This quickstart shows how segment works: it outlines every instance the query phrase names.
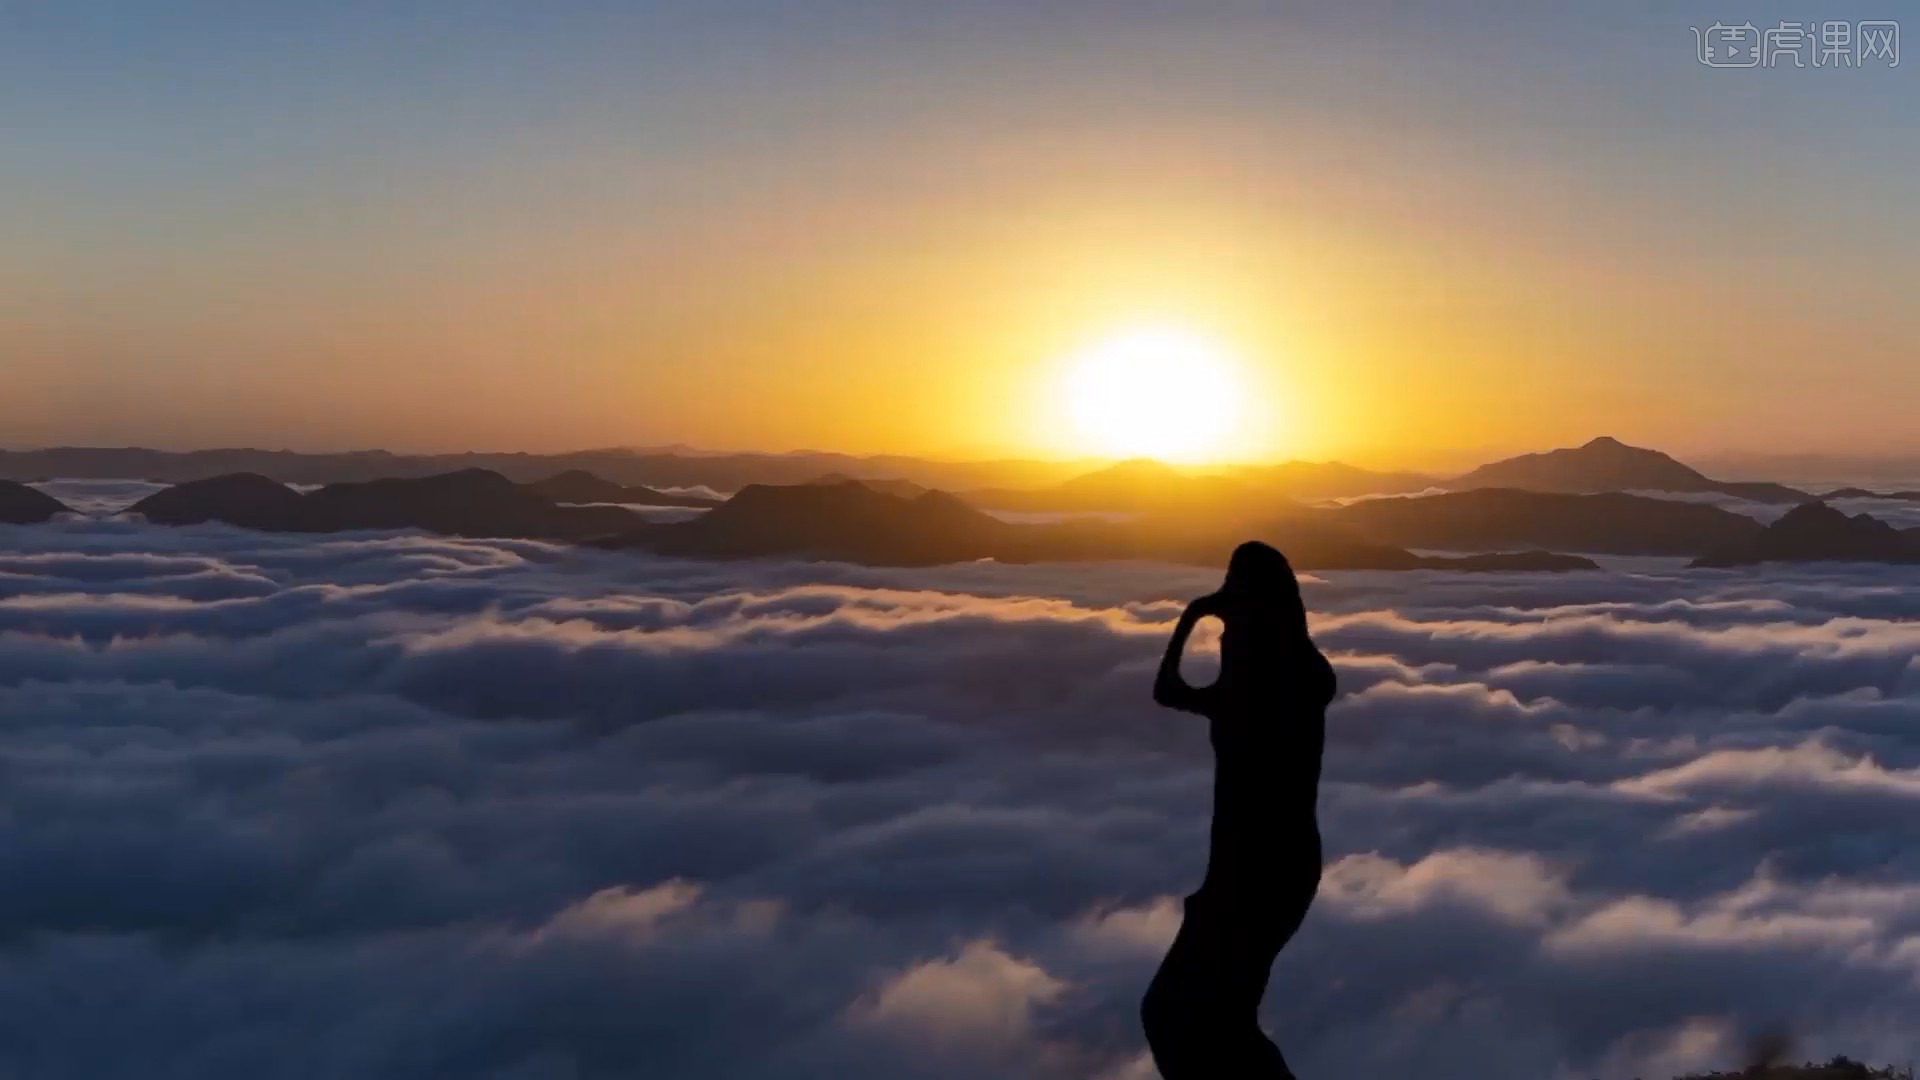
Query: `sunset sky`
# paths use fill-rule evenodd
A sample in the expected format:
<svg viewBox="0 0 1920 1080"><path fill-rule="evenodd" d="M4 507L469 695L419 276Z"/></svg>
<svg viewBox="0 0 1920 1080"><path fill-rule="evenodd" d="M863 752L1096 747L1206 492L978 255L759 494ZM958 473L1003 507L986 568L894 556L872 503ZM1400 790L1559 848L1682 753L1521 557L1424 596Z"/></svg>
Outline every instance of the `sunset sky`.
<svg viewBox="0 0 1920 1080"><path fill-rule="evenodd" d="M1239 461L1307 457L1411 465L1612 435L1682 453L1725 450L1915 451L1919 122L1913 69L1720 71L1696 63L1691 27L1721 19L1898 18L1900 6L1457 4L1444 16L1363 3L1310 14L1274 2L688 2L6 4L0 16L0 444L545 449L686 442L714 448L1062 456L1096 453L1061 396L1073 359L1142 327L1177 328L1231 370L1242 423L1206 453Z"/></svg>

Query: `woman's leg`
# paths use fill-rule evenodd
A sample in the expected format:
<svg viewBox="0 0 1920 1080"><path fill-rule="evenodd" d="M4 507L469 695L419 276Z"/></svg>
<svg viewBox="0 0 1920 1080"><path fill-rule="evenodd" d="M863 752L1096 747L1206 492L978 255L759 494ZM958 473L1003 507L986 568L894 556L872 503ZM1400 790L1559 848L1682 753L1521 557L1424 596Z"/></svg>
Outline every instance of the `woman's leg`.
<svg viewBox="0 0 1920 1080"><path fill-rule="evenodd" d="M1150 1049L1163 1080L1292 1080L1293 1076L1276 1046L1260 1031L1257 1014L1274 951L1257 929L1195 897L1189 899L1185 919L1142 1004L1142 1019Z"/></svg>
<svg viewBox="0 0 1920 1080"><path fill-rule="evenodd" d="M1196 931L1189 901L1189 912L1143 997L1141 1012L1144 1033L1162 1080L1180 1080L1203 1077L1208 1073L1204 1057L1206 998L1212 993L1206 973L1196 953Z"/></svg>
<svg viewBox="0 0 1920 1080"><path fill-rule="evenodd" d="M1254 1017L1242 1030L1251 1032L1252 1037L1243 1044L1243 1055L1236 1067L1240 1074L1265 1080L1296 1080L1277 1045L1258 1027L1257 1012L1267 988L1273 962L1299 929L1317 891L1318 875L1316 871L1312 884L1299 890L1291 900L1262 915L1252 927L1253 946L1240 952L1250 960L1239 972L1240 983L1233 989L1236 1002L1246 1002Z"/></svg>
<svg viewBox="0 0 1920 1080"><path fill-rule="evenodd" d="M1219 1014L1225 1025L1222 1041L1225 1050L1218 1076L1241 1076L1263 1080L1295 1080L1279 1048L1260 1027L1258 1013L1269 979L1272 964L1279 948L1268 927L1247 921L1229 920L1222 939L1227 951L1219 967L1220 989Z"/></svg>

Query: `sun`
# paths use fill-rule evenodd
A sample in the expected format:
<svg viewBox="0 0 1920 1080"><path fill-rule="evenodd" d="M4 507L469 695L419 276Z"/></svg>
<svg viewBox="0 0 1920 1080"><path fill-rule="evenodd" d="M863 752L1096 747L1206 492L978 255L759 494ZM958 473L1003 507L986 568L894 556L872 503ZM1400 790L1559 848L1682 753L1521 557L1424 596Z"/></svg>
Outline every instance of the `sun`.
<svg viewBox="0 0 1920 1080"><path fill-rule="evenodd" d="M1075 353L1066 364L1064 386L1065 407L1080 446L1089 453L1115 457L1149 457L1171 461L1198 462L1214 458L1232 443L1240 419L1243 390L1234 359L1224 347L1200 334L1174 326L1142 326L1111 334Z"/></svg>

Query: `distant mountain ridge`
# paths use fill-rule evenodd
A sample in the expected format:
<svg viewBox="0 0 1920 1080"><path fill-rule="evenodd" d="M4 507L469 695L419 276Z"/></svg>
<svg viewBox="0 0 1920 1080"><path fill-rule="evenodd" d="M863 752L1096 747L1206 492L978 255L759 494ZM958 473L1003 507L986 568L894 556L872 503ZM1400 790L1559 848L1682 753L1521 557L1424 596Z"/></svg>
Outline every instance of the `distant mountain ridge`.
<svg viewBox="0 0 1920 1080"><path fill-rule="evenodd" d="M1213 565L1236 544L1252 536L1280 546L1303 569L1573 570L1597 568L1589 559L1503 545L1457 557L1424 556L1352 531L1325 513L1290 504L1277 513L1242 507L1218 514L1146 513L1126 523L1086 518L1039 524L1005 522L944 491L896 495L855 479L792 485L750 485L723 503L684 522L655 522L623 506L561 504L531 485L519 485L490 471L470 469L432 476L334 484L303 493L263 475L238 473L175 485L143 498L127 510L157 525L194 525L211 522L280 533L413 529L452 535L560 540L703 559L768 557L835 560L874 565L916 566L987 559L1009 562L1145 559ZM598 478L567 477L563 495ZM42 500L46 497L19 484L11 487Z"/></svg>
<svg viewBox="0 0 1920 1080"><path fill-rule="evenodd" d="M416 529L451 535L575 540L619 533L644 519L618 506L564 506L486 470L470 469L419 478L397 478L327 485L304 494L259 474L236 474L183 483L154 493L128 509L159 525L188 525L217 522L266 531L315 532Z"/></svg>
<svg viewBox="0 0 1920 1080"><path fill-rule="evenodd" d="M1522 455L1484 465L1446 484L1450 489L1477 488L1503 488L1572 493L1645 490L1684 493L1718 493L1760 502L1805 502L1813 496L1783 485L1761 482L1726 482L1714 480L1661 452L1628 445L1604 435L1578 447Z"/></svg>
<svg viewBox="0 0 1920 1080"><path fill-rule="evenodd" d="M842 473L828 473L807 482L816 485L831 485L855 483L883 493L909 498L917 497L933 489L909 480L897 478L855 477Z"/></svg>
<svg viewBox="0 0 1920 1080"><path fill-rule="evenodd" d="M129 509L162 526L218 522L267 531L421 530L454 535L562 540L704 559L775 557L911 566L989 559L1010 562L1146 559L1210 564L1235 543L1252 536L1280 546L1303 569L1449 569L1558 570L1595 568L1591 560L1548 550L1635 555L1693 555L1695 567L1733 567L1773 561L1856 561L1920 564L1920 530L1902 531L1867 514L1849 516L1820 502L1803 503L1769 526L1714 506L1621 493L1582 495L1495 489L1371 500L1335 508L1233 506L1219 513L1144 511L1128 521L1076 518L1034 525L1003 521L946 492L894 495L861 481L828 479L800 485L752 485L690 521L654 522L622 506L567 505L483 469L432 476L327 485L304 494L259 474L235 474L175 485L141 500ZM32 487L0 480L0 524L44 522L69 508ZM1422 556L1409 549L1462 551L1462 557Z"/></svg>
<svg viewBox="0 0 1920 1080"><path fill-rule="evenodd" d="M1460 550L1530 547L1587 553L1692 557L1747 542L1763 528L1756 519L1711 505L1616 492L1582 494L1486 488L1421 496L1371 499L1320 512L1359 535L1381 542L1413 548Z"/></svg>
<svg viewBox="0 0 1920 1080"><path fill-rule="evenodd" d="M1031 460L941 461L897 455L863 456L807 451L777 454L709 452L680 447L643 450L607 449L548 454L506 453L399 454L381 450L317 453L240 448L197 451L167 451L145 448L64 447L0 452L0 476L26 481L48 479L143 479L167 484L250 472L290 484L316 484L430 476L479 467L522 483L535 483L569 471L583 471L622 486L702 487L731 492L752 483L788 485L843 478L886 486L898 484L972 494L980 490L1038 491L1111 468L1131 468L1137 464ZM1209 473L1251 487L1305 500L1418 491L1438 482L1421 474L1375 472L1342 463L1293 462L1278 465L1226 467ZM1199 475L1162 466L1180 478Z"/></svg>
<svg viewBox="0 0 1920 1080"><path fill-rule="evenodd" d="M1799 505L1743 543L1732 545L1696 559L1694 567L1732 567L1771 562L1845 561L1891 563L1920 563L1920 540L1865 513L1851 516L1818 501Z"/></svg>
<svg viewBox="0 0 1920 1080"><path fill-rule="evenodd" d="M857 482L787 486L756 485L743 489L725 504L691 521L644 524L625 534L595 542L598 546L693 558L805 558L883 565L917 566L988 559L1014 563L1134 558L1213 565L1239 541L1253 536L1276 544L1302 569L1351 569L1568 570L1597 568L1589 559L1533 551L1481 554L1460 558L1422 557L1393 546L1369 541L1328 523L1296 515L1258 524L1232 518L1196 522L1178 515L1118 523L1082 519L1050 524L1016 524L999 520L951 494L934 491L911 497L892 495Z"/></svg>
<svg viewBox="0 0 1920 1080"><path fill-rule="evenodd" d="M1394 495L1415 494L1441 485L1442 481L1431 475L1404 471L1376 471L1334 461L1322 462L1290 461L1275 465L1243 467L1234 473L1242 478L1280 492L1293 499L1314 501L1340 499L1374 495Z"/></svg>
<svg viewBox="0 0 1920 1080"><path fill-rule="evenodd" d="M701 508L716 506L719 500L696 496L664 492L640 485L622 485L581 469L571 469L545 479L521 484L522 488L557 502L578 504L599 503Z"/></svg>
<svg viewBox="0 0 1920 1080"><path fill-rule="evenodd" d="M1028 512L1078 513L1191 511L1253 505L1276 506L1289 502L1282 496L1235 477L1208 474L1191 475L1159 461L1135 458L1040 489L990 489L961 492L961 497L973 505L989 509Z"/></svg>
<svg viewBox="0 0 1920 1080"><path fill-rule="evenodd" d="M70 512L70 508L53 497L22 483L0 480L0 524L36 524L43 523L62 513Z"/></svg>
<svg viewBox="0 0 1920 1080"><path fill-rule="evenodd" d="M1271 509L1297 503L1422 493L1434 489L1500 488L1577 494L1630 491L1717 494L1773 503L1805 502L1811 495L1776 483L1717 481L1660 452L1601 437L1583 445L1495 461L1449 481L1412 472L1380 472L1334 462L1290 462L1274 465L1183 469L1150 460L1100 464L1019 460L960 462L893 456L864 457L807 451L782 454L607 449L555 454L489 453L410 455L376 451L324 454L238 449L178 452L133 448L65 448L0 452L0 478L149 479L174 483L246 472L297 485L428 477L477 467L524 484L553 485L568 476L568 501L647 502L657 505L711 505L659 489L691 486L731 492L752 484L789 485L849 479L899 495L934 489L956 492L973 504L999 510L1070 513L1156 510L1225 505Z"/></svg>

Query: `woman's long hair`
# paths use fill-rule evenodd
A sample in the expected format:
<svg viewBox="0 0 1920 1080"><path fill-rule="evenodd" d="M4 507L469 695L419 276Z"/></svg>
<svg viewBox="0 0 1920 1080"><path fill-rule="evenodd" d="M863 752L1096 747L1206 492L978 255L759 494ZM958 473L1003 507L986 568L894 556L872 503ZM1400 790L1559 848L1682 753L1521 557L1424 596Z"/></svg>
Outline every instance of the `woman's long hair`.
<svg viewBox="0 0 1920 1080"><path fill-rule="evenodd" d="M1284 694L1290 698L1304 690L1309 697L1320 696L1322 705L1333 696L1332 672L1309 638L1305 606L1293 568L1282 553L1263 542L1253 541L1241 544L1233 553L1219 596L1223 624L1219 685L1235 696L1250 701Z"/></svg>

